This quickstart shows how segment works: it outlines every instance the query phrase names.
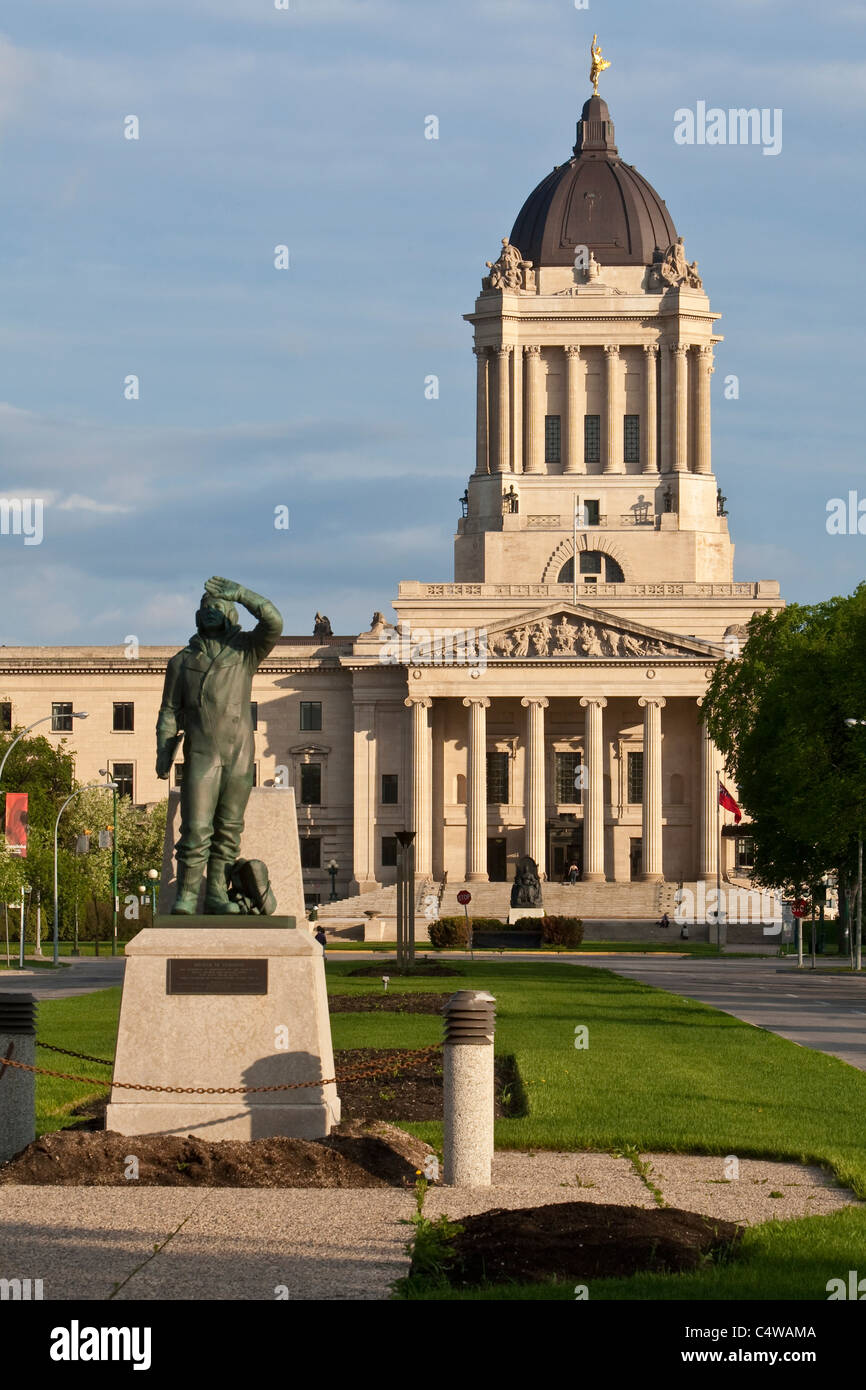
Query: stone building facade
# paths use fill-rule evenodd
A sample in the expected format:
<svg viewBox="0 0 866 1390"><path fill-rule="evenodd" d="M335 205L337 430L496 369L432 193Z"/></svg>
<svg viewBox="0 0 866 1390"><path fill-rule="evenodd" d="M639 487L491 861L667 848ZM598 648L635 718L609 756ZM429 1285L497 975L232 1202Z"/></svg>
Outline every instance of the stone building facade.
<svg viewBox="0 0 866 1390"><path fill-rule="evenodd" d="M528 852L552 879L576 863L587 882L713 879L717 869L715 751L700 721L700 702L715 663L735 656L752 613L782 606L776 582L733 580L733 546L711 456L710 385L718 317L662 199L618 154L607 104L595 94L584 105L572 157L552 171L530 195L486 275L471 315L477 383L476 450L455 539L454 581L400 583L394 625L377 613L364 634L284 638L256 676L258 783L287 780L296 789L308 901L329 896L328 863L335 860L337 892L364 894L395 879L397 830L415 829L417 873L448 884L511 878L517 856ZM53 737L67 737L83 780L110 768L139 803L166 794L154 774L154 728L166 661L175 648L150 647L131 653L122 648L4 648L0 654L0 715L22 726L55 710ZM724 840L725 872L748 869L748 843Z"/></svg>

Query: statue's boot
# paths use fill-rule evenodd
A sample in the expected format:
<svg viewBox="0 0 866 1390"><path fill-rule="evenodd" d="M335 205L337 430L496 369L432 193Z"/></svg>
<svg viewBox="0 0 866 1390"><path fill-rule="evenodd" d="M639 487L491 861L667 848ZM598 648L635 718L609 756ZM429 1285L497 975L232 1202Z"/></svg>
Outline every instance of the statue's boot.
<svg viewBox="0 0 866 1390"><path fill-rule="evenodd" d="M228 896L226 871L227 867L225 861L211 858L208 864L206 897L204 907L205 914L212 915L240 914L241 909L238 904L230 900Z"/></svg>
<svg viewBox="0 0 866 1390"><path fill-rule="evenodd" d="M177 895L172 911L172 915L196 915L199 894L204 870L204 865L189 866L178 862L177 871Z"/></svg>

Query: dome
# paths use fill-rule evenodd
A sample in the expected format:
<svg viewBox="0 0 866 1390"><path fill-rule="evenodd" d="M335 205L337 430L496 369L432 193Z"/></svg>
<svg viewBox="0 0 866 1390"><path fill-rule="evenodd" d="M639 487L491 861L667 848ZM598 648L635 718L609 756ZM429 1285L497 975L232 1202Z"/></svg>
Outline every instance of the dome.
<svg viewBox="0 0 866 1390"><path fill-rule="evenodd" d="M573 265L576 245L586 245L602 265L651 265L656 250L663 252L677 240L677 232L663 200L641 174L620 159L614 140L614 128L606 102L595 94L584 103L572 159L552 171L530 194L516 218L509 240L534 267Z"/></svg>

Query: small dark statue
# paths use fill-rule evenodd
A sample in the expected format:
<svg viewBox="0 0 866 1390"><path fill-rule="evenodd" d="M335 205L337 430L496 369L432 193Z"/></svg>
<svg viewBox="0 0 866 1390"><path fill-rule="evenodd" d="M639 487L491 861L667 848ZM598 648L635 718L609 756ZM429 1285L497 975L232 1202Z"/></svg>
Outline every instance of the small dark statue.
<svg viewBox="0 0 866 1390"><path fill-rule="evenodd" d="M511 893L511 906L516 908L520 907L535 908L542 906L542 891L536 862L529 855L524 855L518 861Z"/></svg>

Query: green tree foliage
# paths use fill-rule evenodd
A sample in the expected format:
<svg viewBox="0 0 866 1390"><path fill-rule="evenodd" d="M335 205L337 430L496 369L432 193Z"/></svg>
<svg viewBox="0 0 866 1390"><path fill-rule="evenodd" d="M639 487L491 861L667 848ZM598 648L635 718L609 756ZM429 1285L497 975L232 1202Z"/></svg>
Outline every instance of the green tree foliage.
<svg viewBox="0 0 866 1390"><path fill-rule="evenodd" d="M741 804L755 838L755 877L762 883L795 892L803 885L815 886L826 872L837 871L843 884L856 864L858 832L866 827L866 727L847 727L846 718L866 719L866 585L860 585L853 595L810 606L793 605L779 612L754 615L749 625L748 636L740 657L720 664L714 672L703 707L710 731L739 790Z"/></svg>

